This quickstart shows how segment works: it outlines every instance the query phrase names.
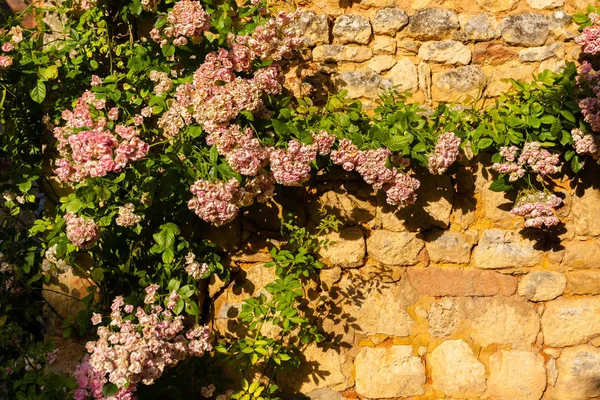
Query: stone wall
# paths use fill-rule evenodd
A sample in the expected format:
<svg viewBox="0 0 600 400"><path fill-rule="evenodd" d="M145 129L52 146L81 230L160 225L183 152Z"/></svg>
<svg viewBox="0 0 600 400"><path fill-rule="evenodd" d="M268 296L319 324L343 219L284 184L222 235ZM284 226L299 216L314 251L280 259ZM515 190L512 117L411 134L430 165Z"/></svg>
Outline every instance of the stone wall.
<svg viewBox="0 0 600 400"><path fill-rule="evenodd" d="M299 0L298 5L312 11L303 18L302 27L311 49L305 55L306 61L291 72L288 79L299 94L318 96L319 86L337 91L345 88L351 98L376 99L380 90L395 86L414 93L413 99L423 104L442 102L467 102L474 98L494 98L510 86L503 79L511 78L530 80L533 74L548 69L559 72L564 66L564 61L578 59L579 47L572 41L578 32L570 14L585 10L586 0L305 0Z"/></svg>
<svg viewBox="0 0 600 400"><path fill-rule="evenodd" d="M315 318L329 335L326 344L309 346L304 353L306 360L300 372L283 380L291 393L303 393L313 399L427 399L582 400L600 397L600 224L599 166L589 164L579 184L571 181L557 182L557 190L566 202L559 212L564 225L549 232L522 229L523 220L509 214L514 195L489 191L491 172L481 167L466 168L454 176L428 176L419 191L418 203L397 211L363 184L358 175L338 173L320 177L311 190L295 189L282 194L283 206L269 208L251 207L242 219L212 235L223 238L221 245L233 251L228 265L235 270L232 283L212 282L209 289L214 301L214 329L242 333L235 320L243 299L263 292L263 286L275 278L272 269L264 268L270 233L278 230L274 216L293 209L308 225L317 220L319 206L338 216L345 226L328 237L336 242L321 253L327 265L309 291Z"/></svg>

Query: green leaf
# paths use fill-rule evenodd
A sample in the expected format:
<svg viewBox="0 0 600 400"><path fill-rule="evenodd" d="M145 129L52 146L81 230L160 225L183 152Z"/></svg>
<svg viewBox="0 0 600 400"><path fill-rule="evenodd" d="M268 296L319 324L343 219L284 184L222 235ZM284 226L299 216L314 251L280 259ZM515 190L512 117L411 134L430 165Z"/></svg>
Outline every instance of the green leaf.
<svg viewBox="0 0 600 400"><path fill-rule="evenodd" d="M153 237L156 243L163 249L172 248L175 242L175 236L180 233L180 229L176 224L172 223L167 223L160 226L160 231L154 234Z"/></svg>
<svg viewBox="0 0 600 400"><path fill-rule="evenodd" d="M512 189L513 188L512 184L508 181L508 177L504 176L499 178L492 182L492 183L489 188L491 191L498 192L504 192Z"/></svg>
<svg viewBox="0 0 600 400"><path fill-rule="evenodd" d="M42 80L38 80L36 86L29 92L32 99L33 100L38 103L41 104L44 100L46 96L46 88L45 84Z"/></svg>
<svg viewBox="0 0 600 400"><path fill-rule="evenodd" d="M492 145L493 144L493 140L490 138L481 138L477 143L477 148L480 149L485 149Z"/></svg>
<svg viewBox="0 0 600 400"><path fill-rule="evenodd" d="M566 110L560 110L560 114L566 119L570 122L575 123L576 121L575 117L574 116L570 111Z"/></svg>
<svg viewBox="0 0 600 400"><path fill-rule="evenodd" d="M170 57L174 55L175 53L175 46L172 44L167 44L162 47L162 52L165 57Z"/></svg>
<svg viewBox="0 0 600 400"><path fill-rule="evenodd" d="M583 166L583 165L580 161L578 156L574 156L571 160L571 169L576 173L580 171Z"/></svg>
<svg viewBox="0 0 600 400"><path fill-rule="evenodd" d="M102 268L98 267L98 268L93 269L90 275L93 281L98 282L102 282L104 278L104 271Z"/></svg>
<svg viewBox="0 0 600 400"><path fill-rule="evenodd" d="M173 311L174 314L177 315L181 314L181 313L183 310L185 305L185 301L184 300L180 298L177 303Z"/></svg>
<svg viewBox="0 0 600 400"><path fill-rule="evenodd" d="M107 383L109 384L105 384L102 389L102 393L107 397L111 397L116 395L119 391L119 390L118 386L112 383Z"/></svg>
<svg viewBox="0 0 600 400"><path fill-rule="evenodd" d="M171 264L174 258L174 252L171 248L167 248L162 254L162 259L163 263L167 264Z"/></svg>

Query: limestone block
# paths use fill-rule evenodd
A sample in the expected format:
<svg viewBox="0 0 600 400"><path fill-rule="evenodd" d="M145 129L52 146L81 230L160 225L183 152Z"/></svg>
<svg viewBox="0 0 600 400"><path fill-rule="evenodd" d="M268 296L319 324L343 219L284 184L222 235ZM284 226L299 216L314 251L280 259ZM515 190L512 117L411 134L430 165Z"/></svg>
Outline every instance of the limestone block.
<svg viewBox="0 0 600 400"><path fill-rule="evenodd" d="M396 61L394 57L390 55L378 55L373 57L369 63L368 67L378 73L391 69L396 63Z"/></svg>
<svg viewBox="0 0 600 400"><path fill-rule="evenodd" d="M435 8L420 9L411 17L407 29L407 34L411 37L421 40L439 40L453 31L457 30L460 26L456 13L452 11Z"/></svg>
<svg viewBox="0 0 600 400"><path fill-rule="evenodd" d="M333 27L333 34L334 40L342 44L352 43L367 44L370 39L372 30L371 25L368 19L359 15L351 14L346 14L337 18Z"/></svg>
<svg viewBox="0 0 600 400"><path fill-rule="evenodd" d="M349 228L340 229L339 232L332 232L324 237L331 242L327 247L320 250L320 254L324 259L325 264L333 267L350 268L357 267L363 264L366 249L364 236L362 230L358 227L347 227Z"/></svg>
<svg viewBox="0 0 600 400"><path fill-rule="evenodd" d="M546 303L546 307L541 320L545 344L549 346L557 347L572 346L584 343L600 335L600 297L592 297L557 300Z"/></svg>
<svg viewBox="0 0 600 400"><path fill-rule="evenodd" d="M366 47L339 45L330 45L326 44L315 47L312 52L314 62L340 62L344 61L353 62L363 62L371 59L373 55L372 50Z"/></svg>
<svg viewBox="0 0 600 400"><path fill-rule="evenodd" d="M583 242L575 241L564 242L565 254L563 261L563 265L568 268L596 268L600 267L600 243L596 238L595 240Z"/></svg>
<svg viewBox="0 0 600 400"><path fill-rule="evenodd" d="M479 92L485 87L487 80L481 68L475 65L469 65L460 67L443 72L433 73L432 78L432 93L434 101L445 102L458 102L466 100L467 97L476 97Z"/></svg>
<svg viewBox="0 0 600 400"><path fill-rule="evenodd" d="M473 64L484 65L493 65L491 66L501 65L516 59L518 55L515 49L507 45L501 41L491 41L493 42L477 43L475 44L472 57Z"/></svg>
<svg viewBox="0 0 600 400"><path fill-rule="evenodd" d="M543 256L542 252L534 249L534 241L522 237L519 233L497 229L491 229L484 231L478 245L473 252L473 258L474 264L477 268L488 269L520 268L525 267L531 267L537 265L541 262Z"/></svg>
<svg viewBox="0 0 600 400"><path fill-rule="evenodd" d="M299 22L299 28L302 33L302 36L306 44L311 47L316 45L327 44L329 43L329 17L324 14L318 15L311 11L306 11L301 14Z"/></svg>
<svg viewBox="0 0 600 400"><path fill-rule="evenodd" d="M407 232L393 232L381 230L373 230L367 239L367 250L370 257L376 261L386 265L407 266L418 264L418 255L424 246L424 242L413 233Z"/></svg>
<svg viewBox="0 0 600 400"><path fill-rule="evenodd" d="M401 29L408 24L409 20L408 16L405 11L397 8L384 8L377 11L375 15L372 19L372 24L375 34L380 34L393 36Z"/></svg>
<svg viewBox="0 0 600 400"><path fill-rule="evenodd" d="M567 277L566 292L575 295L595 295L600 294L600 271L594 270L576 270L567 273Z"/></svg>
<svg viewBox="0 0 600 400"><path fill-rule="evenodd" d="M482 13L474 16L460 15L459 20L461 25L461 29L465 34L467 39L475 42L493 40L491 39L499 38L501 34L500 28L498 23L492 14Z"/></svg>
<svg viewBox="0 0 600 400"><path fill-rule="evenodd" d="M497 12L507 11L513 9L518 2L518 0L476 0L477 4L483 9L487 11L496 13Z"/></svg>
<svg viewBox="0 0 600 400"><path fill-rule="evenodd" d="M348 93L347 97L351 99L366 98L374 99L379 98L380 88L382 81L379 75L371 70L366 71L346 72L338 74L333 77L333 85L336 92L340 92L342 90L347 90Z"/></svg>
<svg viewBox="0 0 600 400"><path fill-rule="evenodd" d="M460 396L466 393L479 392L485 391L486 385L485 372L485 367L474 355L470 347L463 340L447 340L434 349L427 359L431 367L431 374L433 385L436 389L443 391L447 395L456 396Z"/></svg>
<svg viewBox="0 0 600 400"><path fill-rule="evenodd" d="M557 400L576 400L596 398L600 395L600 385L598 385L598 378L600 375L600 349L594 347L589 345L583 345L564 349L561 354L556 363L558 371L558 376L554 390L551 391L551 398Z"/></svg>
<svg viewBox="0 0 600 400"><path fill-rule="evenodd" d="M415 92L418 88L418 73L415 65L407 56L402 58L398 59L396 64L389 72L387 76L395 87L396 85L398 91L406 91Z"/></svg>
<svg viewBox="0 0 600 400"><path fill-rule="evenodd" d="M322 194L317 202L310 205L311 209L309 210L312 220L316 222L320 220L319 208L323 208L326 213L334 215L347 225L365 223L373 219L376 214L376 207L373 201L365 200L354 195L341 188L336 188Z"/></svg>
<svg viewBox="0 0 600 400"><path fill-rule="evenodd" d="M553 271L533 271L522 278L519 283L518 290L519 295L523 296L529 300L538 302L552 300L563 294L566 284L566 277L561 273Z"/></svg>
<svg viewBox="0 0 600 400"><path fill-rule="evenodd" d="M501 24L502 38L509 44L528 47L541 46L545 43L549 33L549 21L545 16L533 13L521 13L523 14L512 15L503 19Z"/></svg>
<svg viewBox="0 0 600 400"><path fill-rule="evenodd" d="M417 396L424 393L423 385L426 381L425 368L420 358L412 355L412 346L392 346L388 348L377 348L363 347L355 359L356 375L356 391L359 395L371 398L391 398Z"/></svg>
<svg viewBox="0 0 600 400"><path fill-rule="evenodd" d="M396 40L385 36L375 36L373 44L373 53L377 55L392 55L396 54L397 44Z"/></svg>
<svg viewBox="0 0 600 400"><path fill-rule="evenodd" d="M573 196L573 206L572 210L575 223L575 230L577 235L588 236L600 236L600 214L600 208L596 206L600 203L600 191L594 187L589 187L584 190L583 193ZM587 178L591 178L588 174Z"/></svg>
<svg viewBox="0 0 600 400"><path fill-rule="evenodd" d="M536 355L530 352L515 350L508 351L504 350L500 350L490 356L490 377L488 381L488 392L494 399L501 400L539 400L544 392L546 385L546 369L544 363L544 358L539 354Z"/></svg>
<svg viewBox="0 0 600 400"><path fill-rule="evenodd" d="M426 247L431 261L441 263L469 264L472 246L466 239L464 234L457 232L438 230L434 230L426 237Z"/></svg>
<svg viewBox="0 0 600 400"><path fill-rule="evenodd" d="M528 3L530 7L537 9L548 9L562 7L566 1L562 0L527 0L527 5Z"/></svg>
<svg viewBox="0 0 600 400"><path fill-rule="evenodd" d="M430 61L447 64L459 65L467 65L471 60L471 52L468 47L458 41L450 40L444 41L434 41L426 42L420 47L418 55L422 59L426 61Z"/></svg>

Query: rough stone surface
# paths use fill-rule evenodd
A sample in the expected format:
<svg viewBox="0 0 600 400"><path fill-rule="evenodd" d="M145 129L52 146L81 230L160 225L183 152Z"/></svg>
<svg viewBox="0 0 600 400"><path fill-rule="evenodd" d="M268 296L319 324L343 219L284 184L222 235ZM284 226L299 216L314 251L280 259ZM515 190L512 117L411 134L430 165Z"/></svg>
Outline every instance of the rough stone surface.
<svg viewBox="0 0 600 400"><path fill-rule="evenodd" d="M438 230L434 230L426 239L426 247L432 262L443 263L468 264L470 260L472 244L468 243L464 234L456 232Z"/></svg>
<svg viewBox="0 0 600 400"><path fill-rule="evenodd" d="M373 57L369 63L369 68L379 73L386 71L392 68L396 63L395 58L390 55L378 55Z"/></svg>
<svg viewBox="0 0 600 400"><path fill-rule="evenodd" d="M434 349L431 354L426 358L431 368L431 374L434 387L448 395L460 396L466 392L484 392L486 387L485 372L485 366L475 358L471 349L463 340L447 340Z"/></svg>
<svg viewBox="0 0 600 400"><path fill-rule="evenodd" d="M484 65L493 65L491 66L501 65L513 60L517 57L517 53L515 49L506 45L503 41L493 41L492 42L480 43L475 44L472 57L473 64Z"/></svg>
<svg viewBox="0 0 600 400"><path fill-rule="evenodd" d="M409 268L407 272L412 286L422 295L427 295L436 297L441 296L511 296L516 292L517 286L517 281L515 277L502 274L490 271L451 269L442 269L430 267L425 269Z"/></svg>
<svg viewBox="0 0 600 400"><path fill-rule="evenodd" d="M551 399L560 400L578 400L595 398L600 396L600 386L598 382L600 374L600 349L594 347L589 345L580 346L564 349L557 361L558 377L554 388L551 392Z"/></svg>
<svg viewBox="0 0 600 400"><path fill-rule="evenodd" d="M343 390L352 385L349 379L344 373L344 365L348 356L346 349L333 348L321 348L314 343L303 349L302 354L304 360L299 369L288 375L282 380L283 384L282 386L305 393L311 392L324 388L332 388L336 390ZM327 397L314 397L318 399L327 399Z"/></svg>
<svg viewBox="0 0 600 400"><path fill-rule="evenodd" d="M482 13L474 16L467 16L461 15L459 18L462 30L466 36L467 40L478 42L479 41L488 41L500 37L501 33L498 22L496 20L491 14Z"/></svg>
<svg viewBox="0 0 600 400"><path fill-rule="evenodd" d="M564 47L561 43L556 43L551 45L524 49L519 52L519 57L521 61L525 62L529 62L542 61L550 58L556 56L560 56L561 52L564 56Z"/></svg>
<svg viewBox="0 0 600 400"><path fill-rule="evenodd" d="M340 188L336 188L328 191L321 195L317 203L314 208L310 210L311 218L317 223L320 219L319 208L324 209L326 213L335 215L339 219L346 225L365 223L373 219L376 214L376 209L375 204L367 200L362 199Z"/></svg>
<svg viewBox="0 0 600 400"><path fill-rule="evenodd" d="M539 318L531 304L517 297L495 297L491 298L478 298L472 303L468 301L462 305L462 309L475 314L468 316L473 332L470 336L475 342L483 346L494 344L510 344L513 348L522 349L528 349L535 341L540 328ZM479 311L486 310L479 316L475 309L468 306L481 307Z"/></svg>
<svg viewBox="0 0 600 400"><path fill-rule="evenodd" d="M600 271L594 270L575 270L567 273L567 278L566 291L568 294L579 295L593 295L600 294Z"/></svg>
<svg viewBox="0 0 600 400"><path fill-rule="evenodd" d="M413 231L424 230L435 227L444 228L448 227L452 210L452 204L454 192L450 178L446 175L430 175L427 179L422 181L418 193L417 200L414 204L408 205L400 209L397 207L388 205L383 195L378 196L378 208L375 222L376 222L385 229L396 231L401 231L408 230Z"/></svg>
<svg viewBox="0 0 600 400"><path fill-rule="evenodd" d="M539 264L542 258L543 253L534 249L534 241L523 238L520 234L514 232L497 229L492 229L484 231L478 245L473 252L473 260L476 267L484 269L494 269L515 268L530 267Z"/></svg>
<svg viewBox="0 0 600 400"><path fill-rule="evenodd" d="M363 264L366 249L364 236L362 230L358 227L349 227L326 235L325 239L329 240L332 243L328 245L327 249L323 248L320 251L321 256L325 258L325 263L329 266L345 268L350 268L357 267Z"/></svg>
<svg viewBox="0 0 600 400"><path fill-rule="evenodd" d="M432 90L433 96L436 100L444 102L458 102L466 100L467 97L475 97L484 87L487 81L485 75L479 66L473 65L469 65L456 68L445 72L437 73L433 73L432 80Z"/></svg>
<svg viewBox="0 0 600 400"><path fill-rule="evenodd" d="M532 75L535 69L534 65L530 64L520 64L516 62L510 62L507 64L499 65L492 67L485 67L485 72L488 73L490 83L487 87L485 93L487 97L494 97L499 96L502 92L506 92L512 87L509 79L520 79L528 81L532 81ZM501 214L503 214L505 219L510 219L505 210L500 210ZM503 197L504 193L496 193L496 197ZM497 203L495 207L499 207Z"/></svg>
<svg viewBox="0 0 600 400"><path fill-rule="evenodd" d="M341 393L334 391L330 389L317 389L307 393L307 397L311 400L344 400Z"/></svg>
<svg viewBox="0 0 600 400"><path fill-rule="evenodd" d="M340 62L344 61L357 62L363 62L372 58L373 54L371 49L363 47L339 45L327 45L316 46L313 50L313 60L316 62Z"/></svg>
<svg viewBox="0 0 600 400"><path fill-rule="evenodd" d="M551 271L534 271L524 276L519 282L518 291L519 295L523 296L529 300L538 302L552 300L563 294L566 284L566 278L562 273Z"/></svg>
<svg viewBox="0 0 600 400"><path fill-rule="evenodd" d="M342 90L347 90L348 94L347 97L351 99L363 98L369 98L374 99L378 98L380 91L381 78L378 74L370 70L366 71L344 72L337 75L333 78L334 89L338 92Z"/></svg>
<svg viewBox="0 0 600 400"><path fill-rule="evenodd" d="M418 264L418 254L424 248L424 243L421 239L417 238L415 234L408 232L392 232L381 230L373 230L367 240L367 247L368 253L373 260L380 262L386 265L406 266Z"/></svg>
<svg viewBox="0 0 600 400"><path fill-rule="evenodd" d="M424 393L423 386L426 380L425 367L420 358L412 355L412 346L392 346L388 348L376 348L364 347L358 354L355 361L356 373L356 391L359 395L371 398L390 398L416 396Z"/></svg>
<svg viewBox="0 0 600 400"><path fill-rule="evenodd" d="M384 8L377 11L375 15L372 19L372 24L375 34L394 35L401 29L408 24L409 20L408 16L405 11L397 8Z"/></svg>
<svg viewBox="0 0 600 400"><path fill-rule="evenodd" d="M376 36L373 43L373 53L376 55L392 55L396 54L397 44L396 40L385 36Z"/></svg>
<svg viewBox="0 0 600 400"><path fill-rule="evenodd" d="M415 65L407 56L402 58L398 59L396 64L389 72L387 76L391 81L394 86L398 85L398 91L408 91L413 92L418 89L418 73Z"/></svg>
<svg viewBox="0 0 600 400"><path fill-rule="evenodd" d="M509 44L528 47L541 46L544 44L549 33L549 23L547 18L543 15L532 13L525 13L506 17L501 24L502 28L502 38Z"/></svg>
<svg viewBox="0 0 600 400"><path fill-rule="evenodd" d="M565 251L565 255L563 261L564 266L568 268L600 268L600 244L597 239L586 242L573 241L564 243Z"/></svg>
<svg viewBox="0 0 600 400"><path fill-rule="evenodd" d="M492 394L493 398L499 400L538 400L541 398L546 386L546 370L544 364L544 359L540 354L536 355L530 352L514 350L510 351L501 350L491 355L489 363L490 367L490 377L487 383L488 387L488 393Z"/></svg>
<svg viewBox="0 0 600 400"><path fill-rule="evenodd" d="M476 0L477 4L482 8L487 11L492 12L500 12L509 10L513 9L518 2L518 0Z"/></svg>
<svg viewBox="0 0 600 400"><path fill-rule="evenodd" d="M600 335L600 297L588 297L584 298L557 300L547 303L542 318L542 328L546 345L556 347L572 346L584 343Z"/></svg>
<svg viewBox="0 0 600 400"><path fill-rule="evenodd" d="M419 40L438 40L460 27L458 18L455 12L436 8L430 8L417 11L410 19L407 29L408 35Z"/></svg>
<svg viewBox="0 0 600 400"><path fill-rule="evenodd" d="M370 39L372 30L371 25L368 19L359 15L349 14L339 16L336 20L333 27L333 36L335 41L343 44L350 43L367 44Z"/></svg>
<svg viewBox="0 0 600 400"><path fill-rule="evenodd" d="M327 15L322 14L318 15L311 11L307 11L303 13L302 12L299 23L299 28L303 33L303 38L308 46L312 46L329 43L329 19Z"/></svg>
<svg viewBox="0 0 600 400"><path fill-rule="evenodd" d="M600 207L596 207L600 202L600 192L597 188L590 187L573 197L573 206L572 210L575 223L575 230L577 235L590 236L600 236L600 225L598 222L600 219Z"/></svg>
<svg viewBox="0 0 600 400"><path fill-rule="evenodd" d="M418 54L421 59L434 62L457 65L458 64L467 65L471 60L471 52L468 47L458 41L450 40L444 41L433 41L424 43L420 48Z"/></svg>
<svg viewBox="0 0 600 400"><path fill-rule="evenodd" d="M379 334L400 337L406 337L410 335L414 322L406 309L417 301L419 295L410 285L407 278L403 278L399 282L389 283L382 282L379 278L363 272L364 268L356 270L351 270L329 291L322 295L325 311L325 316L323 326L326 331L331 332L348 343L353 343L355 335L375 335Z"/></svg>
<svg viewBox="0 0 600 400"><path fill-rule="evenodd" d="M527 0L527 5L528 3L530 7L537 9L548 9L562 7L566 1L562 0Z"/></svg>

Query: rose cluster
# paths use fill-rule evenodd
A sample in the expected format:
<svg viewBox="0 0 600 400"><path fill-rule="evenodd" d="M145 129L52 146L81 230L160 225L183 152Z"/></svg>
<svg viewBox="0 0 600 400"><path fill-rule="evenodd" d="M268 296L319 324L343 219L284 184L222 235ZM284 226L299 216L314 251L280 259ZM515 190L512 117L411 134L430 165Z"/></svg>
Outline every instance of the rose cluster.
<svg viewBox="0 0 600 400"><path fill-rule="evenodd" d="M135 206L131 203L129 203L124 206L119 207L118 216L115 221L117 225L124 227L131 227L136 225L141 221L141 216L134 214Z"/></svg>
<svg viewBox="0 0 600 400"><path fill-rule="evenodd" d="M387 198L387 202L392 205L398 205L402 206L416 202L416 190L420 187L420 183L417 179L413 178L408 175L401 172L396 167L387 167L391 152L385 149L369 150L361 150L348 139L342 139L339 143L338 149L331 152L331 159L334 164L339 165L347 171L355 170L362 176L366 183L371 184L375 190L382 189L386 192Z"/></svg>
<svg viewBox="0 0 600 400"><path fill-rule="evenodd" d="M509 175L509 181L513 182L524 176L527 168L531 169L532 172L542 175L549 175L557 173L560 169L559 162L559 155L550 153L548 150L542 149L540 142L529 142L524 144L523 150L515 146L501 147L500 156L504 158L505 163L493 163L492 169L501 173ZM522 153L517 157L519 151Z"/></svg>
<svg viewBox="0 0 600 400"><path fill-rule="evenodd" d="M73 212L68 212L64 217L66 224L66 234L68 239L80 249L85 250L92 248L95 244L99 237L100 229L93 220L82 218L84 217L77 217Z"/></svg>
<svg viewBox="0 0 600 400"><path fill-rule="evenodd" d="M592 23L590 26L585 27L582 31L581 35L575 38L575 42L581 46L583 52L592 55L597 55L600 51L600 16L596 13L590 13L588 16Z"/></svg>
<svg viewBox="0 0 600 400"><path fill-rule="evenodd" d="M554 216L554 210L562 205L562 199L552 194L539 191L535 192L526 194L518 198L511 212L512 214L525 217L525 227L539 228L548 227L556 225L560 222L558 218Z"/></svg>
<svg viewBox="0 0 600 400"><path fill-rule="evenodd" d="M461 139L455 136L453 132L446 132L438 136L438 142L436 145L433 153L428 155L429 171L433 174L441 175L460 157L459 148L461 143Z"/></svg>
<svg viewBox="0 0 600 400"><path fill-rule="evenodd" d="M0 68L6 68L10 67L13 63L13 57L8 54L14 51L18 45L23 39L23 29L19 26L14 26L8 31L8 35L10 35L10 39L2 44L1 49L2 53L5 53L0 55ZM0 30L0 36L4 36L7 32L4 30Z"/></svg>
<svg viewBox="0 0 600 400"><path fill-rule="evenodd" d="M204 10L199 1L183 0L179 0L167 14L166 24L159 29L155 28L150 32L150 37L162 47L170 42L177 46L184 46L188 43L188 39L195 43L201 42L201 35L210 29L210 17ZM156 5L152 4L148 3L146 7L152 8Z"/></svg>
<svg viewBox="0 0 600 400"><path fill-rule="evenodd" d="M577 77L577 83L579 87L585 95L580 99L578 104L584 117L584 121L590 124L593 131L600 132L600 73L596 72L588 61L583 61L579 68L579 74Z"/></svg>
<svg viewBox="0 0 600 400"><path fill-rule="evenodd" d="M56 253L57 243L47 249L44 255L44 259L42 263L41 268L43 273L48 274L52 276L57 276L73 269L64 259L58 258Z"/></svg>
<svg viewBox="0 0 600 400"><path fill-rule="evenodd" d="M598 138L591 134L585 133L579 128L575 128L571 130L571 135L573 139L573 146L577 154L582 155L590 155L600 164L600 142Z"/></svg>
<svg viewBox="0 0 600 400"><path fill-rule="evenodd" d="M197 280L202 278L206 276L210 271L208 264L204 263L200 264L195 261L195 254L190 251L185 258L185 270L192 278Z"/></svg>
<svg viewBox="0 0 600 400"><path fill-rule="evenodd" d="M210 329L205 326L196 326L184 332L183 316L175 316L172 311L176 304L177 293L170 295L165 309L156 303L156 284L146 288L146 311L141 307L134 308L131 304L126 304L121 296L116 297L111 306L110 322L108 326L100 326L97 331L99 339L85 344L89 355L77 368L75 375L79 386L75 393L76 399L83 399L90 395L103 400L102 387L109 382L117 386L119 391L114 399L132 399L138 384L150 385L161 376L166 368L174 366L183 359L194 356L201 356L212 349L209 339ZM91 319L95 325L101 322L102 316L96 313Z"/></svg>
<svg viewBox="0 0 600 400"><path fill-rule="evenodd" d="M56 161L56 168L55 173L62 182L79 182L90 177L101 177L111 172L119 172L130 162L142 159L148 153L149 145L139 138L139 133L135 128L121 124L108 123L107 118L112 121L118 119L118 110L114 108L108 111L105 117L103 112L106 107L106 99L97 99L93 92L87 91L78 100L74 110L63 110L62 117L65 122L64 126L54 127L54 136L57 140L57 148L61 157ZM109 128L113 127L114 133Z"/></svg>

